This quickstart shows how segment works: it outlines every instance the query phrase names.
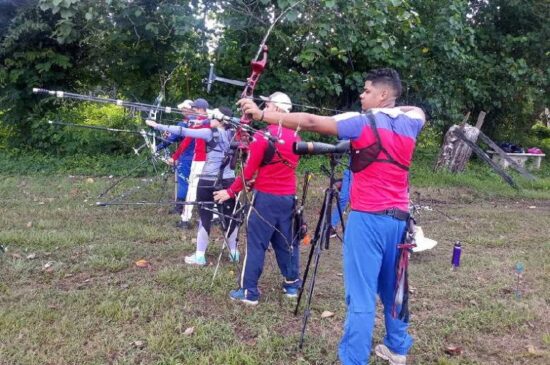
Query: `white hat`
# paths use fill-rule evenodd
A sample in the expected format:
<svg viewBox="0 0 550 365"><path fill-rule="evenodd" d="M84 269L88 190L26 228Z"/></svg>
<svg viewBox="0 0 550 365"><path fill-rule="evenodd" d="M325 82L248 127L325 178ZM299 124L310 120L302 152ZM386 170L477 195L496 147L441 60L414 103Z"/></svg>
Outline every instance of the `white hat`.
<svg viewBox="0 0 550 365"><path fill-rule="evenodd" d="M275 92L268 97L260 96L262 100L271 102L278 108L282 110L287 113L291 111L292 107L292 103L290 98L289 97L289 96L284 93L280 92Z"/></svg>
<svg viewBox="0 0 550 365"><path fill-rule="evenodd" d="M186 99L181 103L177 105L178 109L191 109L193 101L189 99Z"/></svg>

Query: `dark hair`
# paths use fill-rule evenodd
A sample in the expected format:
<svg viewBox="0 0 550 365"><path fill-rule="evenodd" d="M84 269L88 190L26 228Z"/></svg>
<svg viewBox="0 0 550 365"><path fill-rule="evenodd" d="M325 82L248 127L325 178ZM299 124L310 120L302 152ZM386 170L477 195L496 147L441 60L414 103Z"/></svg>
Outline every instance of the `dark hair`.
<svg viewBox="0 0 550 365"><path fill-rule="evenodd" d="M367 75L366 80L370 81L374 84L383 83L389 86L393 89L395 98L399 98L402 92L402 86L401 81L399 75L397 71L391 68L383 68L379 69L370 70Z"/></svg>

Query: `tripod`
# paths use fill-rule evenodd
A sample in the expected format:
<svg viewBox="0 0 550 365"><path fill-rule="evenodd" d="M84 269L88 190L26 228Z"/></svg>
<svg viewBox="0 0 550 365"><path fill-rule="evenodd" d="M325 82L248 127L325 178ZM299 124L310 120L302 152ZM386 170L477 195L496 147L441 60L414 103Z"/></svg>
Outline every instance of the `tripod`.
<svg viewBox="0 0 550 365"><path fill-rule="evenodd" d="M342 218L342 210L339 203L339 191L334 187L335 181L335 169L343 154L330 154L330 170L328 171L329 179L329 186L325 191L319 219L317 223L313 238L311 242L311 247L302 282L302 287L299 293L294 313L294 315L297 315L306 284L312 261L314 259L314 264L312 276L307 289L308 296L303 315L303 320L299 348L302 349L304 340L305 332L308 320L311 313L311 304L316 278L319 263L322 250L329 248L331 221L332 210L334 201L336 200L337 209L343 229L345 229L344 222Z"/></svg>

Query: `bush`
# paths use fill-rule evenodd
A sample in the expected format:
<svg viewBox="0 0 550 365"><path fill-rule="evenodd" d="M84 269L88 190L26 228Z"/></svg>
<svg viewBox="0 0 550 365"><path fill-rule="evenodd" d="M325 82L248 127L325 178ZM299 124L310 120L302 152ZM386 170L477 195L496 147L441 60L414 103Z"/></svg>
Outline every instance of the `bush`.
<svg viewBox="0 0 550 365"><path fill-rule="evenodd" d="M29 147L51 154L60 155L70 155L85 154L89 155L100 154L124 154L131 153L133 147L140 142L141 137L136 134L112 132L59 125L50 125L47 121L78 124L76 125L105 127L138 131L141 120L130 115L122 108L112 105L101 105L89 103L73 103L63 105L54 112L48 113L42 118L33 122L31 126L31 132L28 137Z"/></svg>
<svg viewBox="0 0 550 365"><path fill-rule="evenodd" d="M150 175L154 173L152 165L148 163L144 163L145 156L127 155L121 155L115 156L102 154L86 155L82 154L70 156L57 156L49 154L43 154L35 151L31 152L17 151L12 150L11 152L0 152L0 170L3 175L27 175L40 174L51 175L69 173L67 174L94 176L122 176L132 171L131 176L136 177Z"/></svg>

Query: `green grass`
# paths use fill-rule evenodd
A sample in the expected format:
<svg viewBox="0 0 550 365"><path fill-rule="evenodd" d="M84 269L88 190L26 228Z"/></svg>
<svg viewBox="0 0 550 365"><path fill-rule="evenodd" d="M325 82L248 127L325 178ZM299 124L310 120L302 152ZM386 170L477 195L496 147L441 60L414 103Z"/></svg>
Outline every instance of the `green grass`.
<svg viewBox="0 0 550 365"><path fill-rule="evenodd" d="M296 349L301 327L301 316L293 317L293 304L281 295L280 279L273 255L269 253L261 282L262 298L259 307L249 308L230 301L227 293L236 286L240 268L223 259L217 278L211 286L214 265L202 268L183 265L183 255L193 251L195 232L174 229L175 217L166 214L169 207L95 207L96 196L114 180L107 177L86 177L44 173L18 176L10 173L0 178L0 243L9 249L0 255L0 364L256 364L334 364L345 313L341 268L341 245L334 240L329 251L323 251L304 350ZM427 235L440 243L434 250L412 256L411 272L411 332L416 340L410 358L415 364L545 364L550 362L550 333L548 275L550 244L548 229L550 202L545 180L519 192L508 188L488 171L476 167L462 175L432 174L427 165L413 169L413 196L418 204L433 209L420 211L418 220ZM311 186L307 215L311 227L315 223L326 178L317 172ZM459 270L450 271L451 246L457 239L463 242L462 264ZM215 231L207 255L208 262L214 264L220 249L219 232ZM152 184L134 198L157 197L162 184ZM518 261L526 267L519 286L521 297L516 299L517 279L513 268ZM443 348L450 344L462 345L464 353L456 358L446 355ZM134 264L139 258L151 261L151 269L138 269ZM383 337L382 317L377 317L376 342ZM140 184L143 180L136 178L123 183L121 189ZM334 312L334 317L321 320L320 315L325 309ZM171 188L169 180L163 199L169 199ZM321 164L324 159L313 159L306 164ZM302 254L305 258L310 248L302 247ZM382 365L382 361L372 358L372 364ZM190 335L185 332L190 326L195 329Z"/></svg>
<svg viewBox="0 0 550 365"><path fill-rule="evenodd" d="M538 179L530 181L524 178L513 171L508 171L520 187L519 191L508 185L487 165L474 158L470 162L463 173L457 174L444 171L433 172L434 161L437 151L432 147L417 151L411 170L411 181L414 186L431 188L446 187L466 188L488 197L521 197L533 199L550 199L550 160L543 160L541 170L531 171ZM134 177L145 176L152 176L156 174L151 164L147 162L147 155L143 153L139 156L133 155L96 155L54 156L41 154L36 152L26 153L9 153L0 151L0 170L4 175L13 176L31 176L42 175L47 176L63 174L74 175L83 175L96 177L111 176L113 180L128 174ZM314 171L318 177L325 176L320 169L323 165L328 167L328 158L324 156L302 156L299 168L299 172ZM343 158L336 171L342 172L347 163L347 158ZM162 162L158 167L158 171L170 171Z"/></svg>

